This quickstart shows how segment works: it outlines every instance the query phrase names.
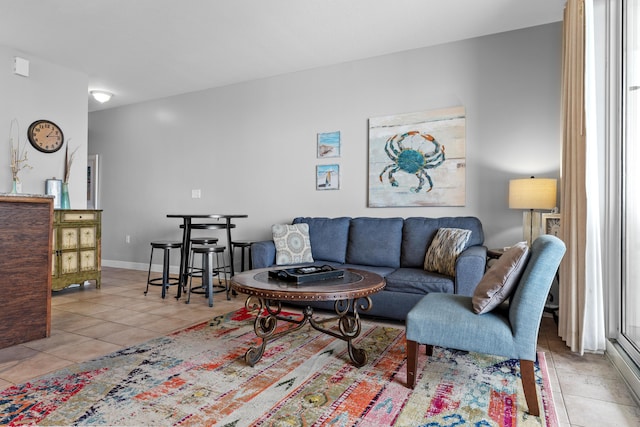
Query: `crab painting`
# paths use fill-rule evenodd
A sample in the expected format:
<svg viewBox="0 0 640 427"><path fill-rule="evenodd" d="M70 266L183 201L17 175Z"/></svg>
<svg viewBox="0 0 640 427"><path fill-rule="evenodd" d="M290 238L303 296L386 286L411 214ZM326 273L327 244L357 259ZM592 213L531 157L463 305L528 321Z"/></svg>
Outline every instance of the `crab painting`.
<svg viewBox="0 0 640 427"><path fill-rule="evenodd" d="M425 177L429 183L428 193L433 189L433 182L427 171L441 165L445 160L445 147L436 141L434 137L428 134L423 134L417 131L410 131L403 134L397 134L386 140L385 147L385 152L392 162L383 169L379 176L380 182L383 182L383 176L388 170L388 179L391 186L396 187L400 186L394 176L394 174L399 171L410 174L414 174L418 179L418 186L409 188L412 192L417 193L421 191L425 183ZM412 140L411 148L409 148L406 139ZM412 142L417 138L417 143ZM426 150L433 147L432 151Z"/></svg>

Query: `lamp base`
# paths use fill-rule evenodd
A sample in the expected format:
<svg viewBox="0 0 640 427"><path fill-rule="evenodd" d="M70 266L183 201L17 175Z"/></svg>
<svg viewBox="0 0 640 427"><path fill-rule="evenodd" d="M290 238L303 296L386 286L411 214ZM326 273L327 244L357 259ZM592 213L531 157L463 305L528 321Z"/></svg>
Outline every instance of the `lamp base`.
<svg viewBox="0 0 640 427"><path fill-rule="evenodd" d="M523 211L523 240L527 241L527 242L530 247L532 243L540 234L542 221L541 218L541 212L531 211Z"/></svg>

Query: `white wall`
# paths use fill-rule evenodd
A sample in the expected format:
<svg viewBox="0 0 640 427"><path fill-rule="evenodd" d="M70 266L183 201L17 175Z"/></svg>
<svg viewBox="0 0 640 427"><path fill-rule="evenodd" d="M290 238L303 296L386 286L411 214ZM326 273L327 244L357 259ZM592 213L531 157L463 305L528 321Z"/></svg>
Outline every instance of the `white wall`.
<svg viewBox="0 0 640 427"><path fill-rule="evenodd" d="M289 222L296 216L441 216L476 215L483 221L487 247L501 247L522 240L522 211L507 209L508 179L531 176L559 178L560 160L560 123L561 23L547 25L260 80L91 113L89 117L89 152L101 156L101 205L103 212L103 257L106 265L148 264L149 240L179 237L178 220L165 218L167 213L246 213L250 218L237 221L236 238L268 239L272 223ZM463 105L467 114L466 207L367 208L368 118L408 112L421 111ZM333 160L341 165L341 189L337 191L315 191L315 165ZM316 134L341 130L343 155L338 159L316 159ZM191 199L191 189L202 189L202 199ZM131 244L125 244L125 235L131 235Z"/></svg>
<svg viewBox="0 0 640 427"><path fill-rule="evenodd" d="M88 103L87 99L88 77L83 73L62 67L39 58L4 46L0 47L0 192L11 192L12 176L10 166L10 146L9 137L11 121L17 118L20 128L20 141L21 147L27 146L28 164L33 168L24 170L19 174L23 193L40 194L45 193L45 180L54 177L63 179L65 151L67 143L56 153L46 154L38 151L31 146L26 136L29 125L37 119L47 119L56 123L61 127L66 141L70 141L70 152L79 146L72 166L69 187L71 208L86 209L87 128L88 116ZM29 78L14 74L13 65L15 55L29 60Z"/></svg>

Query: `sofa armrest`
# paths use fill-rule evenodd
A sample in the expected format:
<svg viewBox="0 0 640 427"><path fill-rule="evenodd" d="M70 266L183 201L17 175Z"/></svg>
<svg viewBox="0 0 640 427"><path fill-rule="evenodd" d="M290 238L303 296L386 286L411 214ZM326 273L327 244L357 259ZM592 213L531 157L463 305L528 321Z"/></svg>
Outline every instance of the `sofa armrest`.
<svg viewBox="0 0 640 427"><path fill-rule="evenodd" d="M473 296L476 287L484 275L486 267L486 247L477 245L468 248L459 255L456 262L455 288L454 293L469 296Z"/></svg>
<svg viewBox="0 0 640 427"><path fill-rule="evenodd" d="M251 248L251 253L252 267L253 269L270 267L274 265L276 260L276 252L275 245L273 241L261 241L252 243Z"/></svg>

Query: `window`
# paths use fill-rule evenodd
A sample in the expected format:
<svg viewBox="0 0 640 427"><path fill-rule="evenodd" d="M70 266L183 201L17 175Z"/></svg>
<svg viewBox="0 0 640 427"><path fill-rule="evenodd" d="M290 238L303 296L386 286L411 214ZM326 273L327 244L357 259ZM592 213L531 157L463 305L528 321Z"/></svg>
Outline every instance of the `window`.
<svg viewBox="0 0 640 427"><path fill-rule="evenodd" d="M622 210L621 214L622 232L622 283L620 307L621 313L621 322L619 342L636 364L640 366L640 265L638 261L640 257L640 167L640 96L640 0L626 0L623 12L622 88L622 157L621 161L622 173Z"/></svg>

